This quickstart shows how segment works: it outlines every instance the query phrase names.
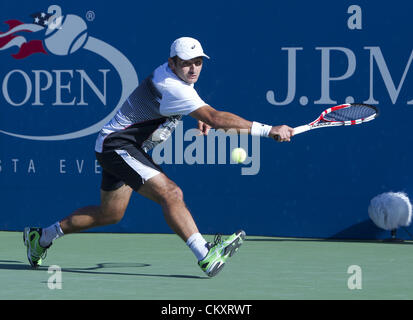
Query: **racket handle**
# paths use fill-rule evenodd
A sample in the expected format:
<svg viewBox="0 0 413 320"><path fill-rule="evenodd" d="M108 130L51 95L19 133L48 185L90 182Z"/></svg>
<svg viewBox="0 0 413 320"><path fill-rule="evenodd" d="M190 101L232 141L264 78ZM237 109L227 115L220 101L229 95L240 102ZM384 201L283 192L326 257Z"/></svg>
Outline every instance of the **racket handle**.
<svg viewBox="0 0 413 320"><path fill-rule="evenodd" d="M293 135L296 135L305 132L309 130L311 130L312 127L309 125L304 125L297 127L293 128ZM276 135L274 138L278 142L282 140L281 139L279 135Z"/></svg>
<svg viewBox="0 0 413 320"><path fill-rule="evenodd" d="M307 131L311 129L311 126L307 125L301 125L303 126L296 127L293 129L294 135L296 135Z"/></svg>

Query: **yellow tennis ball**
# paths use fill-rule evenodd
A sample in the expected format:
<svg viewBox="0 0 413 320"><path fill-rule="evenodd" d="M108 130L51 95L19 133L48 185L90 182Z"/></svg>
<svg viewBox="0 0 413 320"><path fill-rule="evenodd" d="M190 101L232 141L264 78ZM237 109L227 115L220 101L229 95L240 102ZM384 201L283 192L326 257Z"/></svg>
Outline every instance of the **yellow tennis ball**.
<svg viewBox="0 0 413 320"><path fill-rule="evenodd" d="M245 161L247 156L246 151L242 148L237 148L233 149L231 154L232 160L236 163L241 163Z"/></svg>

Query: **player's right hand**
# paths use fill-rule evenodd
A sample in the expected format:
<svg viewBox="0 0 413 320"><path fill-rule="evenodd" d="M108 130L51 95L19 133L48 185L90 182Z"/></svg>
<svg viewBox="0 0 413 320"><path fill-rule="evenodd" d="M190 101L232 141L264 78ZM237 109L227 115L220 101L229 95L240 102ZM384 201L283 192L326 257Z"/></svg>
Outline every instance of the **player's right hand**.
<svg viewBox="0 0 413 320"><path fill-rule="evenodd" d="M276 140L280 142L291 141L291 137L293 136L293 128L290 127L286 125L282 125L278 126L273 126L270 132L269 136Z"/></svg>

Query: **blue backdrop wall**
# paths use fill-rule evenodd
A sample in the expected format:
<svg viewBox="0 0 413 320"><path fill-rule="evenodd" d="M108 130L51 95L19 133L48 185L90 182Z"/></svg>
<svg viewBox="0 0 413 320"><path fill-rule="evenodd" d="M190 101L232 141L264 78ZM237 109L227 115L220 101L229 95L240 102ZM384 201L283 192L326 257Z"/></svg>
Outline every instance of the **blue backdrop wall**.
<svg viewBox="0 0 413 320"><path fill-rule="evenodd" d="M94 145L98 129L107 121L128 93L155 68L166 61L172 40L182 36L199 38L211 60L206 61L196 88L205 101L218 109L235 113L247 119L275 125L282 124L297 126L311 121L326 107L350 101L364 102L376 105L382 110L379 119L362 126L317 130L295 137L291 143L280 144L268 139L248 140L249 158L245 165L230 164L229 157L231 146L228 139L223 151L208 147L207 138L190 136L196 120L185 116L183 125L173 138L174 158L162 165L165 171L184 191L185 199L202 233L231 233L241 227L249 234L277 236L376 239L390 236L370 221L367 210L370 201L375 195L389 191L402 191L412 195L412 136L410 124L413 108L412 46L411 39L413 3L405 1L212 1L204 2L182 1L119 1L107 3L100 1L28 1L0 2L0 191L1 207L0 230L21 230L28 225L46 226L60 219L79 207L99 203L100 168L95 162ZM135 193L124 218L119 224L91 230L109 232L171 232L164 220L159 206ZM399 237L407 237L407 233L400 229ZM153 157L164 159L161 152Z"/></svg>

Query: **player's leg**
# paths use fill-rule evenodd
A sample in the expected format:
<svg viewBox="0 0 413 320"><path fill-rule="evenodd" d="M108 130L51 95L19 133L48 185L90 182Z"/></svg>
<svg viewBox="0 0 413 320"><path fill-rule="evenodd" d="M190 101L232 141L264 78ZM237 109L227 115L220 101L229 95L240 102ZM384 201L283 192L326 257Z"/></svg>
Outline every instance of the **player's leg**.
<svg viewBox="0 0 413 320"><path fill-rule="evenodd" d="M200 233L190 212L186 206L183 197L183 192L175 183L162 173L158 174L147 181L138 189L138 193L152 200L161 205L163 211L164 217L170 228L186 242L193 234Z"/></svg>
<svg viewBox="0 0 413 320"><path fill-rule="evenodd" d="M117 177L103 169L102 173L101 196L101 205L84 207L77 210L65 218L45 228L41 228L25 227L23 235L23 240L27 249L27 256L30 263L33 267L40 266L47 250L51 245L54 240L66 234L82 231L95 227L119 222L122 218L127 207L132 192L132 188L126 185Z"/></svg>
<svg viewBox="0 0 413 320"><path fill-rule="evenodd" d="M108 176L105 180L110 181L111 175L114 181L111 185L116 184L115 177L119 177L120 181L128 185L134 190L148 198L156 202L162 206L165 218L172 230L176 233L185 241L192 235L199 232L193 219L183 200L182 191L177 185L163 174L161 169L146 152L139 148L132 146L126 146L121 149L96 155L101 165L106 171Z"/></svg>
<svg viewBox="0 0 413 320"><path fill-rule="evenodd" d="M115 190L107 191L101 190L101 204L97 206L87 206L79 209L60 221L60 226L64 234L74 233L86 230L91 228L118 223L123 217L129 202L132 192L132 188L126 185L124 185Z"/></svg>
<svg viewBox="0 0 413 320"><path fill-rule="evenodd" d="M98 206L89 206L78 209L67 217L46 228L33 228L29 227L25 228L23 235L23 240L27 248L27 256L30 263L33 267L38 267L44 258L47 250L51 245L54 240L66 234L83 231L94 227L117 223L121 220L127 207L131 194L132 190L129 186L123 185L114 190L108 191L101 190L101 204Z"/></svg>
<svg viewBox="0 0 413 320"><path fill-rule="evenodd" d="M196 257L198 261L203 259L208 253L208 243L200 233L192 216L185 204L182 190L171 180L164 174L160 172L147 180L137 190L137 192L161 205L165 220L172 230L183 240L184 240Z"/></svg>
<svg viewBox="0 0 413 320"><path fill-rule="evenodd" d="M242 244L245 237L245 232L240 230L224 240L220 236L216 237L214 243L207 243L203 237L199 232L195 222L185 204L182 191L176 184L163 174L159 174L146 181L138 190L140 194L158 203L162 206L164 216L171 229L183 239L198 259L198 263L202 270L210 277L214 276L220 272L226 263L226 260L234 254Z"/></svg>
<svg viewBox="0 0 413 320"><path fill-rule="evenodd" d="M226 263L227 259L233 255L241 245L245 237L245 232L241 230L235 233L226 239L222 239L220 236L215 239L214 243L208 243L200 233L192 216L185 204L182 191L175 183L162 173L160 168L145 154L140 151L141 150L130 150L126 153L119 153L122 157L130 166L142 179L131 179L133 172L124 177L124 181L140 194L154 201L162 206L164 216L166 221L173 231L183 239L197 258L198 264L205 273L209 276L214 276L220 272Z"/></svg>

